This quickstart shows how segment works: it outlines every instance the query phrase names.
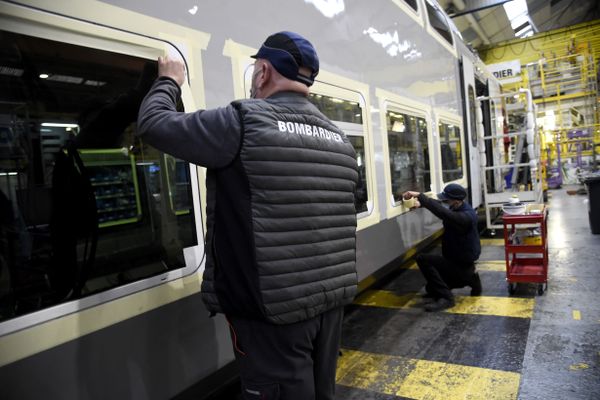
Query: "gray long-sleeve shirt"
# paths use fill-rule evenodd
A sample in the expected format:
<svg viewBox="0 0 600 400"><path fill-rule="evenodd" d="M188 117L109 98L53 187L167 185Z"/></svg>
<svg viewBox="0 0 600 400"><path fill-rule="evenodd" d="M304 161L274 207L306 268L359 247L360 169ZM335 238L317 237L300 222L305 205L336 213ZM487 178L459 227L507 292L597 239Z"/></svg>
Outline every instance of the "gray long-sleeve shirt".
<svg viewBox="0 0 600 400"><path fill-rule="evenodd" d="M225 107L188 113L176 112L177 99L180 95L180 89L173 79L162 77L155 82L141 105L138 120L138 135L143 136L145 142L163 151L183 160L202 166L214 169L226 166L236 157L239 150L241 137L241 126L238 113L231 105Z"/></svg>

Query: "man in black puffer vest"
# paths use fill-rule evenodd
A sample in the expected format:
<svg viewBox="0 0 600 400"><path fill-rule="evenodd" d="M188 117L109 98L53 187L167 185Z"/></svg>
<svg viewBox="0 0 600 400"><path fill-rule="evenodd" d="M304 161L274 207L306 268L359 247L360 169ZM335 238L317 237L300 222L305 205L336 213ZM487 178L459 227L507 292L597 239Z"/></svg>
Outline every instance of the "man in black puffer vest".
<svg viewBox="0 0 600 400"><path fill-rule="evenodd" d="M480 295L482 290L479 274L475 270L474 262L478 259L481 252L480 240L477 225L477 215L474 209L465 201L466 191L463 187L457 184L448 184L441 193L437 195L441 202L432 199L421 193L409 191L403 194L404 199L418 198L415 207L425 207L443 221L444 231L442 239L442 255L428 254L420 254L416 260L419 268L427 280L426 288L427 296L433 298L435 302L425 305L425 311L439 311L454 306L455 302L451 289L460 287L471 286L471 295Z"/></svg>
<svg viewBox="0 0 600 400"><path fill-rule="evenodd" d="M352 302L357 290L355 235L356 229L355 193L359 174L354 149L344 133L308 101L307 94L320 68L316 51L306 39L292 32L280 32L268 37L256 55L251 90L252 99L235 101L227 107L184 114L174 111L185 75L183 62L159 57L159 77L143 102L139 113L138 132L146 142L161 150L195 164L207 167L207 258L202 285L202 297L210 313L224 313L229 321L233 348L239 365L244 399L333 399L337 358L340 342L343 306Z"/></svg>

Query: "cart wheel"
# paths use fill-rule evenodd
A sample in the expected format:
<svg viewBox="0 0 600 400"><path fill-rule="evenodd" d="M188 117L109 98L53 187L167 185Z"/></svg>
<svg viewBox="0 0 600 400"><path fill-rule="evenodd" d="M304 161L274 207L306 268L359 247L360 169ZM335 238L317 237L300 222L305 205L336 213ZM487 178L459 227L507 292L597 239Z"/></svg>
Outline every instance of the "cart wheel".
<svg viewBox="0 0 600 400"><path fill-rule="evenodd" d="M544 294L544 286L543 284L539 284L538 286L538 290L537 291L538 295L540 295L540 296Z"/></svg>
<svg viewBox="0 0 600 400"><path fill-rule="evenodd" d="M516 283L508 283L507 286L508 292L511 296L512 295L515 293L516 289Z"/></svg>

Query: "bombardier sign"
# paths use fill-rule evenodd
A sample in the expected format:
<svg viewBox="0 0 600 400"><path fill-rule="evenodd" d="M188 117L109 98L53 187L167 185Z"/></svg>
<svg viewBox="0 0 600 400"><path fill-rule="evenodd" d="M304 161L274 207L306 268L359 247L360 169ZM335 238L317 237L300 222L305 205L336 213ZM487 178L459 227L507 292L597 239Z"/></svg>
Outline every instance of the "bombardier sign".
<svg viewBox="0 0 600 400"><path fill-rule="evenodd" d="M513 60L505 62L487 65L488 68L501 83L510 83L517 82L521 80L521 67L520 60Z"/></svg>

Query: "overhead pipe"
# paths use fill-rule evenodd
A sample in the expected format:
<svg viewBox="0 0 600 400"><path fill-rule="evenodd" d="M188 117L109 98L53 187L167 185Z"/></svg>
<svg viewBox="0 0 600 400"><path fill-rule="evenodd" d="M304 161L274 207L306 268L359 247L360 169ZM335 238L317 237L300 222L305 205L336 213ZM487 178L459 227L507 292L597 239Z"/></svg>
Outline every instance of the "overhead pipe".
<svg viewBox="0 0 600 400"><path fill-rule="evenodd" d="M477 21L472 14L466 14L465 17L469 23L470 26L474 29L477 34L481 39L485 45L489 45L491 42ZM452 0L452 4L454 4L457 9L461 11L465 9L467 4L462 0Z"/></svg>

